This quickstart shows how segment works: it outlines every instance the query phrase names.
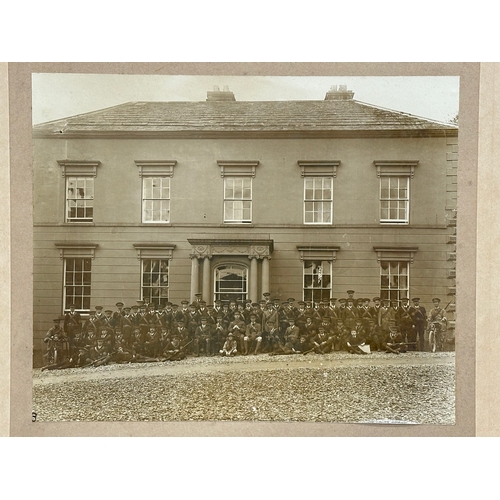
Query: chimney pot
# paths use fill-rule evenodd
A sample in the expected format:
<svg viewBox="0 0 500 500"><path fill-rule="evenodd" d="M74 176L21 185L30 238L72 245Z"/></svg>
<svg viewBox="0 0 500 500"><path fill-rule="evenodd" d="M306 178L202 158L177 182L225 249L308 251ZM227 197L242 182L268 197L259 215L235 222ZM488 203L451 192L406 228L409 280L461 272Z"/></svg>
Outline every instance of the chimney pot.
<svg viewBox="0 0 500 500"><path fill-rule="evenodd" d="M354 95L353 91L347 89L347 85L332 85L330 89L325 96L325 100L352 100Z"/></svg>

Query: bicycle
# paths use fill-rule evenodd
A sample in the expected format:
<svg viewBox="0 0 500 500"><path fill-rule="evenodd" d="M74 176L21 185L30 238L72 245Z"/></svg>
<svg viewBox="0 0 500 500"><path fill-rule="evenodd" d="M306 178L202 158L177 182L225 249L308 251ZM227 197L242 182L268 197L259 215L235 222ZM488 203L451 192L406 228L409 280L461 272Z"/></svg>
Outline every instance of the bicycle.
<svg viewBox="0 0 500 500"><path fill-rule="evenodd" d="M444 351L446 324L440 321L434 321L430 323L429 334L429 344L431 352Z"/></svg>

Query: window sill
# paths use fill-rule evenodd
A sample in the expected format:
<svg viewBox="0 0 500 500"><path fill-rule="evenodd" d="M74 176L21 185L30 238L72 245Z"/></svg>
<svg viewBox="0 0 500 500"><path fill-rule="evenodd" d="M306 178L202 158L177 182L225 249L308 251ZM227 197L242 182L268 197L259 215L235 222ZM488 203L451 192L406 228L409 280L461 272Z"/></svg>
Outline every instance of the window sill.
<svg viewBox="0 0 500 500"><path fill-rule="evenodd" d="M250 222L249 223L235 222L225 222L219 226L222 227L254 227L254 224Z"/></svg>
<svg viewBox="0 0 500 500"><path fill-rule="evenodd" d="M166 227L172 226L172 223L170 222L160 222L156 221L154 222L140 222L141 226L158 226L163 227L168 226Z"/></svg>
<svg viewBox="0 0 500 500"><path fill-rule="evenodd" d="M64 222L64 225L67 226L95 226L95 223L93 222Z"/></svg>
<svg viewBox="0 0 500 500"><path fill-rule="evenodd" d="M409 222L405 222L387 221L380 221L380 225L387 226L387 225L396 226L408 226L409 224Z"/></svg>

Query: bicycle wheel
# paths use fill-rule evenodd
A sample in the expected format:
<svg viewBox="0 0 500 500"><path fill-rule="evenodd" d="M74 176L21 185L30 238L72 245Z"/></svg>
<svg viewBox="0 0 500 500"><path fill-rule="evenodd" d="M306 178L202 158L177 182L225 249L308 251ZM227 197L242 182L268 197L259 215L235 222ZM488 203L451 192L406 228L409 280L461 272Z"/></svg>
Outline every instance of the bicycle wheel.
<svg viewBox="0 0 500 500"><path fill-rule="evenodd" d="M436 352L436 334L435 330L431 329L431 330L429 333L429 344L431 352Z"/></svg>

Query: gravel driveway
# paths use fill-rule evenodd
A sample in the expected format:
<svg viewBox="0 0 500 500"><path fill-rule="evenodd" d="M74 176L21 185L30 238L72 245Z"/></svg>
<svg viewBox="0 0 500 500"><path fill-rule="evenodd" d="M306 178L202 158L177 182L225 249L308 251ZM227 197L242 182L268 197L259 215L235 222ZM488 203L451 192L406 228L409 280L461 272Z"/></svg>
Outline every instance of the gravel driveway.
<svg viewBox="0 0 500 500"><path fill-rule="evenodd" d="M321 421L350 423L393 420L408 423L437 424L455 424L455 357L453 352L437 353L409 353L398 355L379 353L362 356L336 352L325 355L268 356L264 355L230 358L191 358L178 362L114 365L92 368L33 372L33 408L39 421L190 421L211 420L244 421Z"/></svg>

